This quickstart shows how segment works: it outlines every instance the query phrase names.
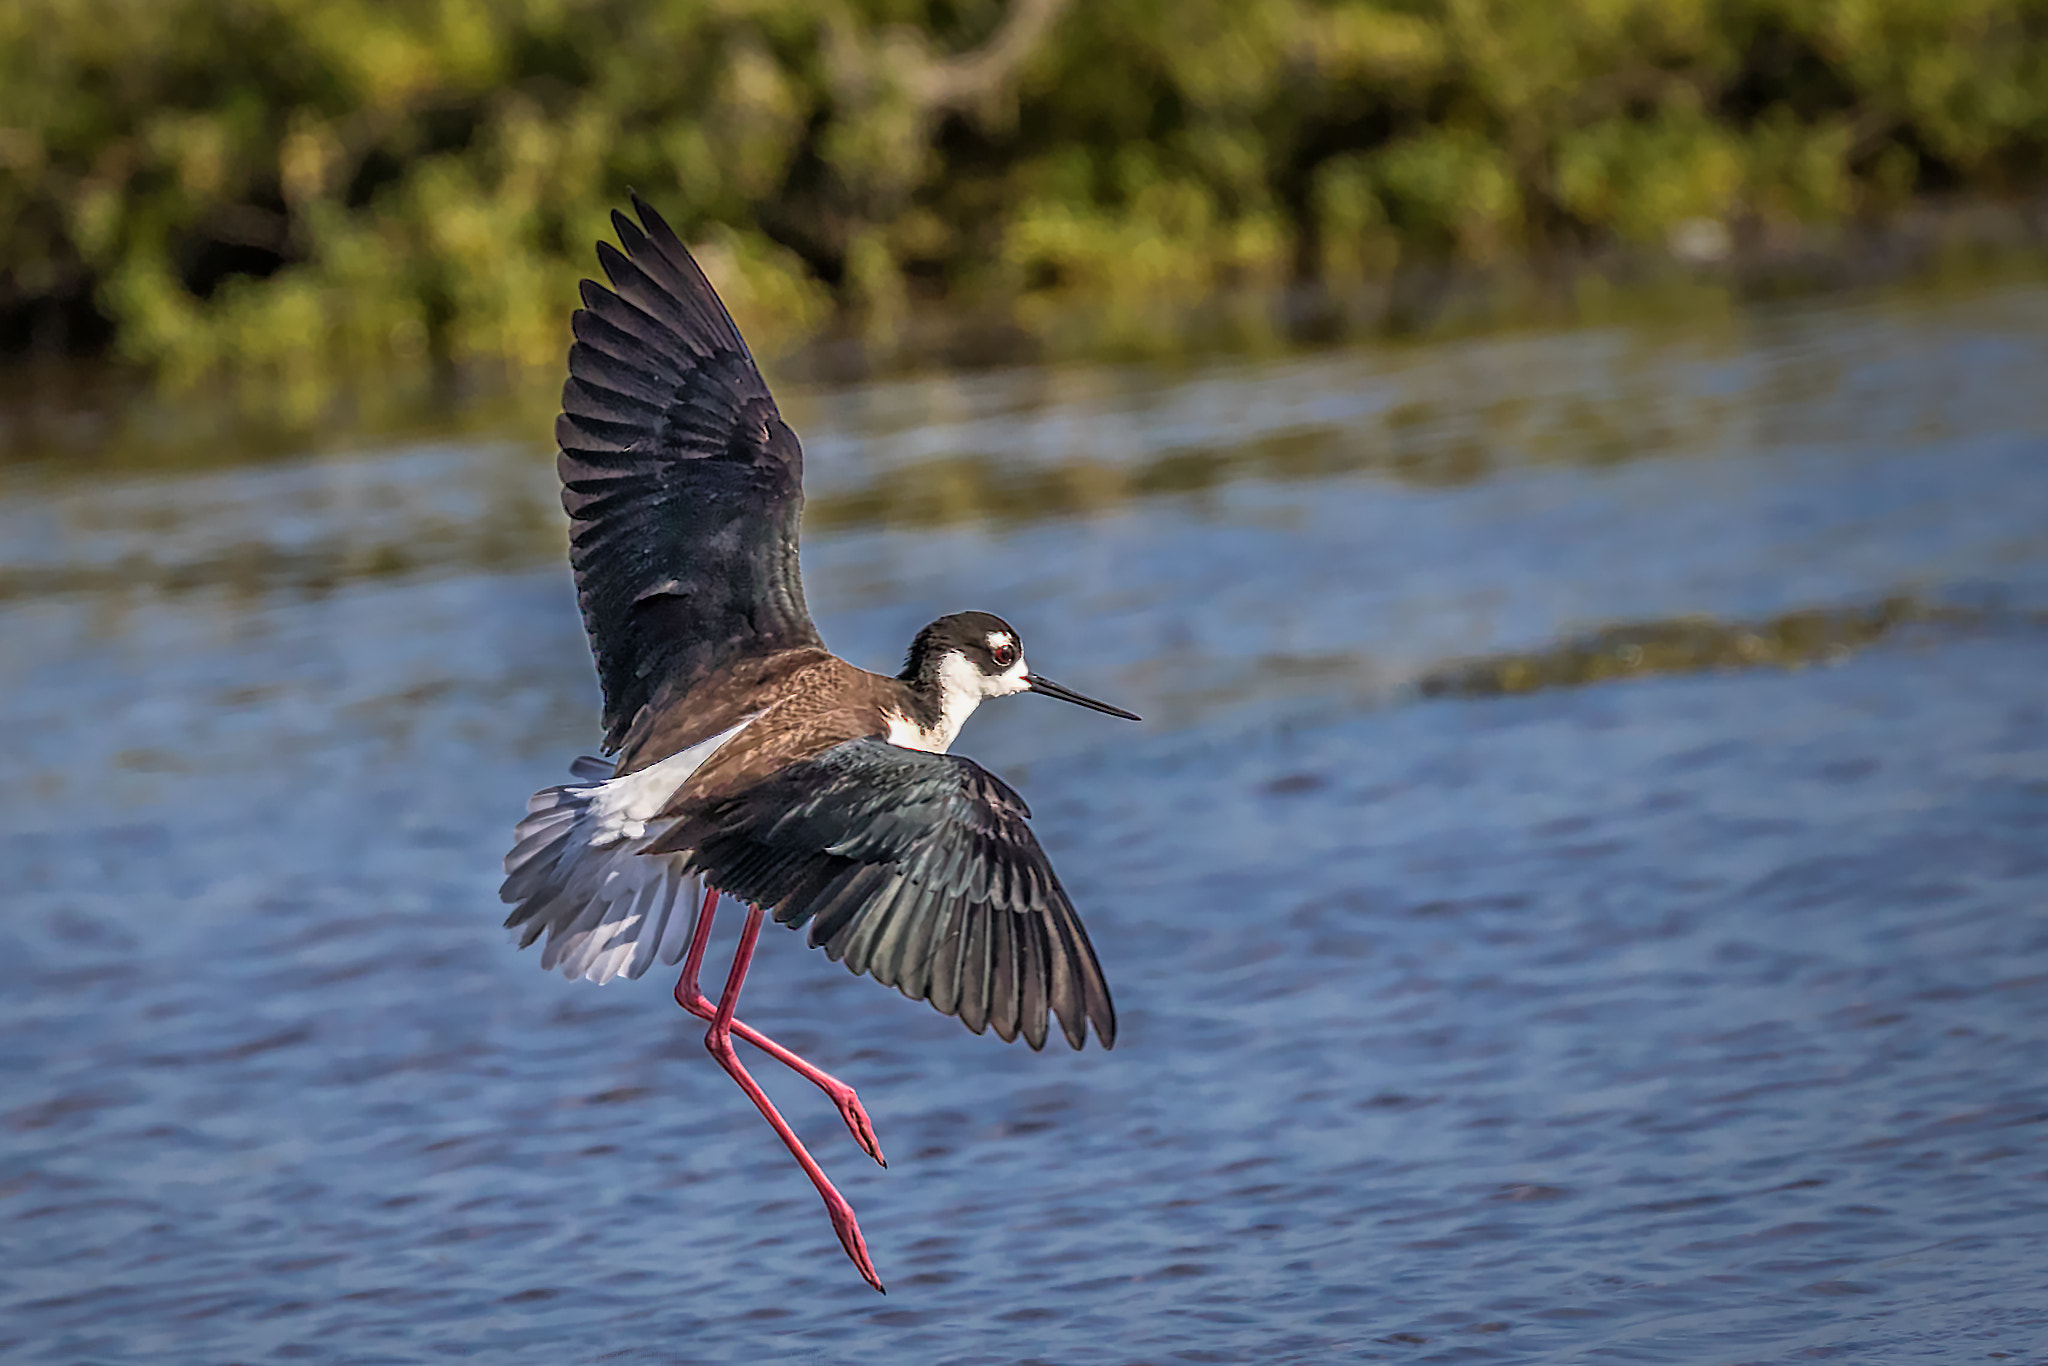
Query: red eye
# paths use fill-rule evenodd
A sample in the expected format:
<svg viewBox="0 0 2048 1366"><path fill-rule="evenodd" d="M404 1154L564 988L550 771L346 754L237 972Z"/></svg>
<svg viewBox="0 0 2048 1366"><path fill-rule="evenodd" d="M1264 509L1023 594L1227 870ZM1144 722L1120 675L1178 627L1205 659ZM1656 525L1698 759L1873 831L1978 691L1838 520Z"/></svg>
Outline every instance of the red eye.
<svg viewBox="0 0 2048 1366"><path fill-rule="evenodd" d="M1015 663L1019 656L1019 649L1014 643L1004 642L993 647L992 654L995 663L1000 667L1006 668Z"/></svg>

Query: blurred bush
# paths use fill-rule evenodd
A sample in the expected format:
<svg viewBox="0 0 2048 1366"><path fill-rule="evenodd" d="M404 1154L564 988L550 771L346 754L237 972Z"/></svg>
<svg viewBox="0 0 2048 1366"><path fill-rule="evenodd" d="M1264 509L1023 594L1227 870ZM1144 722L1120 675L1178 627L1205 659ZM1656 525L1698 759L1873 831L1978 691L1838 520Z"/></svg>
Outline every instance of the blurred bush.
<svg viewBox="0 0 2048 1366"><path fill-rule="evenodd" d="M788 339L837 315L884 330L923 300L1020 310L1079 295L1109 309L1239 284L1377 279L1418 258L1483 261L1531 247L1640 243L1711 256L1732 240L1887 210L1930 190L1999 196L2037 188L2048 169L2048 0L831 0L0 0L0 348L110 350L176 380L222 370L290 375L428 361L558 365L572 290L626 185L646 192L702 254L745 327Z"/></svg>

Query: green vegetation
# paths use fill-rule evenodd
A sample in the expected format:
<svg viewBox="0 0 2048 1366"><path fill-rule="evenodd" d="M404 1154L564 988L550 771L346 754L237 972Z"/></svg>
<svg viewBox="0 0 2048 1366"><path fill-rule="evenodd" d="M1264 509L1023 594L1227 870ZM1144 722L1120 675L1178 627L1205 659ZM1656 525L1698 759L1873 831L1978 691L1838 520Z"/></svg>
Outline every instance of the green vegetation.
<svg viewBox="0 0 2048 1366"><path fill-rule="evenodd" d="M839 320L883 333L928 299L1032 320L1076 297L1114 316L1231 287L1320 278L1342 287L1382 279L1417 260L1487 262L1524 250L1629 244L1694 254L1890 211L1927 192L2020 195L2048 176L2048 0L776 0L0 0L0 344L13 351L103 346L174 381L223 371L289 378L433 362L558 366L574 284L628 184L645 191L701 253L744 324L773 344Z"/></svg>
<svg viewBox="0 0 2048 1366"><path fill-rule="evenodd" d="M1471 661L1432 673L1420 680L1419 691L1426 696L1500 696L1656 674L1681 674L1769 667L1789 669L1844 663L1855 653L1914 625L1957 631L1979 630L2010 620L2033 621L2035 614L2007 614L1981 608L1929 604L1910 597L1891 597L1869 606L1798 610L1753 623L1730 623L1698 616L1616 625L1537 653L1504 655Z"/></svg>

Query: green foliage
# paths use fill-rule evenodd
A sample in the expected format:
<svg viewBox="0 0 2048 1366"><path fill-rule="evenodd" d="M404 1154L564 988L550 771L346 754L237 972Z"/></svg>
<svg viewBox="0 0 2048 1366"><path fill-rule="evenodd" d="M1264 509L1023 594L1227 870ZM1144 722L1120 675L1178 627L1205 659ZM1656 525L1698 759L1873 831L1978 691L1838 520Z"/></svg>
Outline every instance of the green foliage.
<svg viewBox="0 0 2048 1366"><path fill-rule="evenodd" d="M111 319L116 351L175 380L229 370L295 382L336 370L441 363L558 364L575 282L627 185L647 192L702 254L742 322L771 342L818 328L835 309L858 326L887 330L922 299L1005 305L1025 318L1080 297L1110 313L1316 273L1342 283L1382 278L1418 256L1484 261L1536 244L1739 239L1886 209L1930 188L2002 195L2038 184L2048 166L2048 0L1085 0L132 0L0 0L0 340L26 346L33 319L90 306ZM1047 21L997 52L1028 11ZM961 57L994 54L963 87Z"/></svg>

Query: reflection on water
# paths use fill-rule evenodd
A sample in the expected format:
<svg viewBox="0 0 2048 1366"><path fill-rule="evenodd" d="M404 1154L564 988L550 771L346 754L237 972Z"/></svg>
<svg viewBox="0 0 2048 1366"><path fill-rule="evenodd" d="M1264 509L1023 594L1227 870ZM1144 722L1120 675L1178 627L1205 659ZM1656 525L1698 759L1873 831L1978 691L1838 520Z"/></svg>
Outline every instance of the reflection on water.
<svg viewBox="0 0 2048 1366"><path fill-rule="evenodd" d="M1772 307L1674 331L1612 329L1335 353L1245 365L1044 369L915 379L784 397L808 450L811 531L1048 521L1112 511L1147 499L1205 494L1247 481L1317 481L1375 475L1412 487L1456 486L1552 466L1594 468L1653 458L1737 456L1778 449L1921 446L2048 430L2048 396L2035 380L2048 366L2048 286L2020 286L1959 299L1903 297L1829 308ZM91 450L43 455L0 483L0 596L122 587L322 590L349 578L555 558L563 549L549 451L532 438L429 444L384 457L345 454L279 468L123 479L110 485ZM552 424L522 411L529 434Z"/></svg>
<svg viewBox="0 0 2048 1366"><path fill-rule="evenodd" d="M2048 1073L2048 707L2048 291L2015 290L1752 309L1700 330L1614 328L1178 367L1062 367L904 380L785 397L812 458L806 580L829 641L879 667L937 612L977 605L1016 620L1049 672L1152 718L1124 731L1025 698L978 715L962 746L1023 786L1117 986L1125 1039L1111 1055L1008 1051L780 939L765 944L747 1014L860 1086L896 1166L867 1171L810 1092L777 1095L856 1202L892 1295L879 1302L846 1269L807 1189L655 984L566 985L498 942L495 867L522 800L594 741L596 696L564 572L549 453L505 434L174 470L41 458L0 471L0 1171L0 1355L11 1361L1102 1361L2034 1359L2048 1342L2040 1077Z"/></svg>

